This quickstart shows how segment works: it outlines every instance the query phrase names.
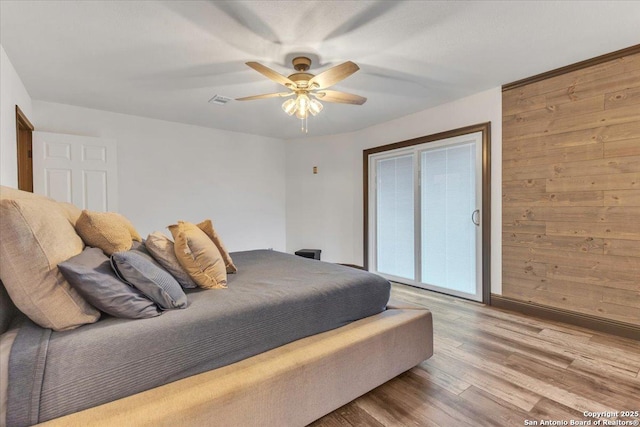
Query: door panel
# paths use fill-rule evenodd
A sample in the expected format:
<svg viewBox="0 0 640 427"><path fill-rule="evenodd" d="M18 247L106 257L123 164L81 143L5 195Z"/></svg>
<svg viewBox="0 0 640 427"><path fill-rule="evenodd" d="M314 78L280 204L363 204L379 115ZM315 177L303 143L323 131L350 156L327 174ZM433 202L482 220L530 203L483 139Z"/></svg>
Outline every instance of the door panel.
<svg viewBox="0 0 640 427"><path fill-rule="evenodd" d="M107 175L105 171L88 171L82 171L83 181L83 205L87 209L97 211L108 211L108 188Z"/></svg>
<svg viewBox="0 0 640 427"><path fill-rule="evenodd" d="M70 202L83 209L99 211L117 211L117 166L116 145L115 141L108 139L87 137L41 132L34 132L33 147L34 177L34 192L39 193L60 201Z"/></svg>
<svg viewBox="0 0 640 427"><path fill-rule="evenodd" d="M46 187L44 193L48 197L52 198L56 200L71 203L73 202L72 197L72 190L71 185L72 181L71 174L71 170L67 169L57 169L49 168L45 170L45 183ZM35 192L39 194L39 191Z"/></svg>
<svg viewBox="0 0 640 427"><path fill-rule="evenodd" d="M45 160L50 161L56 160L71 161L71 143L67 143L51 142L47 137L44 141L45 156Z"/></svg>

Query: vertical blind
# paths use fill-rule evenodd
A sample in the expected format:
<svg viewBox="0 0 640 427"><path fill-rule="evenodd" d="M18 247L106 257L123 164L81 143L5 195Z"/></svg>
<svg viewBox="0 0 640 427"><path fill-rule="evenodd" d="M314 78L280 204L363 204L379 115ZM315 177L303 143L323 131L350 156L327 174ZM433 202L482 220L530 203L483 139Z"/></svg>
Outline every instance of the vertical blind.
<svg viewBox="0 0 640 427"><path fill-rule="evenodd" d="M476 287L476 277L475 226L471 220L471 215L476 206L475 147L474 142L431 150L421 152L421 238L422 254L421 265L422 277L421 282L462 292L475 293Z"/></svg>
<svg viewBox="0 0 640 427"><path fill-rule="evenodd" d="M379 272L415 280L414 264L414 174L413 155L405 155L387 159L381 159L376 162L377 176L377 189L376 193L377 207L377 268Z"/></svg>

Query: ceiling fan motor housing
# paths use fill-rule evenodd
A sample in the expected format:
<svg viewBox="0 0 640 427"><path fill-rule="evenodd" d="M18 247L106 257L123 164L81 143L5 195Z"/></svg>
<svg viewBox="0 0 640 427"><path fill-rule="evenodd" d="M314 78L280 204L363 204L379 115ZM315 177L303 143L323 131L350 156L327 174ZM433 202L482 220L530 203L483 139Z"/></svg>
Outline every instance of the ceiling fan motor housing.
<svg viewBox="0 0 640 427"><path fill-rule="evenodd" d="M301 57L297 57L293 58L292 62L293 66L296 71L303 72L307 71L310 67L312 61L307 57L299 56Z"/></svg>
<svg viewBox="0 0 640 427"><path fill-rule="evenodd" d="M309 73L299 72L297 73L291 74L288 78L297 84L298 89L307 88L309 80L314 77L314 75Z"/></svg>
<svg viewBox="0 0 640 427"><path fill-rule="evenodd" d="M310 68L311 62L309 58L300 56L302 57L295 57L292 62L294 68L297 72L292 74L287 77L297 84L297 89L303 89L303 90L308 88L308 83L315 75L305 72Z"/></svg>

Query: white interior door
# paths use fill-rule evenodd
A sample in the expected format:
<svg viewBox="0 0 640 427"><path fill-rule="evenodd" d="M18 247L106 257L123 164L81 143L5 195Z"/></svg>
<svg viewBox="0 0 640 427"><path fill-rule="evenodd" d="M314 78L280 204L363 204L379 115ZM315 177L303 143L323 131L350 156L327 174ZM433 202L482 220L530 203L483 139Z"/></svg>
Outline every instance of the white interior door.
<svg viewBox="0 0 640 427"><path fill-rule="evenodd" d="M61 201L72 203L82 209L97 211L117 211L117 161L116 144L114 140L99 138L41 132L33 132L33 160L34 192Z"/></svg>

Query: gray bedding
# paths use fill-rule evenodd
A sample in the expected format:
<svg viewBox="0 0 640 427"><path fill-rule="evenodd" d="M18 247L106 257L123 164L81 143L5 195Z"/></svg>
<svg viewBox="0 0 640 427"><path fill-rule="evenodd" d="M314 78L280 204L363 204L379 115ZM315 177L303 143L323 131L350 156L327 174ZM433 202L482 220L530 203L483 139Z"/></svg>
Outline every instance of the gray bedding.
<svg viewBox="0 0 640 427"><path fill-rule="evenodd" d="M364 271L272 251L259 250L231 254L239 272L229 276L229 288L222 290L187 290L189 305L188 309L168 311L157 317L137 320L107 318L71 331L57 332L41 328L28 321L24 322L12 347L9 364L9 395L7 417L7 426L21 426L41 422L124 397L183 378L233 363L304 337L330 330L383 311L389 298L390 284L385 279Z"/></svg>

